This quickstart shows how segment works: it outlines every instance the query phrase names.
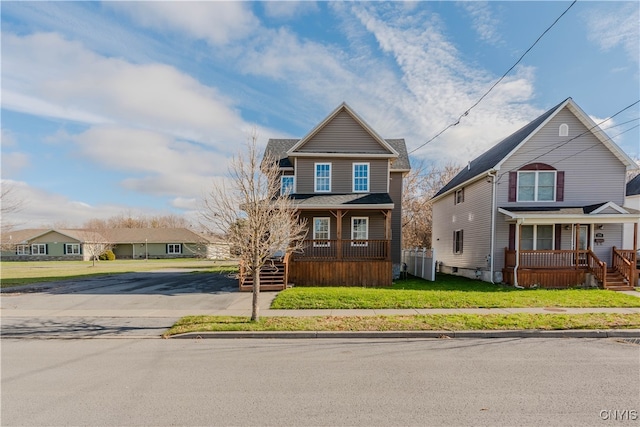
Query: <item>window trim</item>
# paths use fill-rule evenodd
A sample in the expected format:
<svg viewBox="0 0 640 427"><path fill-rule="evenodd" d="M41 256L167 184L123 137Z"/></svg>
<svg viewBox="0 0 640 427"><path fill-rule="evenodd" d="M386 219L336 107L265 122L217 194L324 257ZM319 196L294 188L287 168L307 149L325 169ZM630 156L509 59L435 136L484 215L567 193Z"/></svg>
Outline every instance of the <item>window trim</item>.
<svg viewBox="0 0 640 427"><path fill-rule="evenodd" d="M368 246L369 234L369 217L359 216L351 217L351 246L365 247ZM365 230L365 239L356 238L354 234L356 230L354 226L355 224L355 220L365 220L366 229Z"/></svg>
<svg viewBox="0 0 640 427"><path fill-rule="evenodd" d="M35 243L31 244L31 254L34 255L46 255L47 253L47 244L45 243ZM38 248L37 251L33 249ZM43 249L42 253L41 249Z"/></svg>
<svg viewBox="0 0 640 427"><path fill-rule="evenodd" d="M22 256L31 254L31 248L29 244L19 244L17 245L16 246L16 255Z"/></svg>
<svg viewBox="0 0 640 427"><path fill-rule="evenodd" d="M559 127L559 136L561 137L568 136L569 131L569 127L568 124L564 123L561 123Z"/></svg>
<svg viewBox="0 0 640 427"><path fill-rule="evenodd" d="M176 243L168 243L167 246L167 254L171 254L174 255L178 254L182 254L182 244ZM178 251L176 253L175 248L176 246L178 249Z"/></svg>
<svg viewBox="0 0 640 427"><path fill-rule="evenodd" d="M331 222L330 217L313 217L313 247L330 247L330 226ZM327 239L317 237L317 233L318 231L316 227L316 220L326 220L327 226ZM328 240L325 242L318 242L318 240Z"/></svg>
<svg viewBox="0 0 640 427"><path fill-rule="evenodd" d="M80 255L81 253L80 244L78 243L65 243L65 255ZM78 250L74 250L74 249L74 248Z"/></svg>
<svg viewBox="0 0 640 427"><path fill-rule="evenodd" d="M283 194L291 194L295 193L295 175L283 175L281 176L280 189L280 193ZM289 191L285 193L284 188L284 182L285 178L289 179L290 178L292 182Z"/></svg>
<svg viewBox="0 0 640 427"><path fill-rule="evenodd" d="M517 170L516 197L516 202L555 202L557 199L557 190L558 170ZM553 191L553 198L549 200L539 200L539 173L553 173L553 185L551 186ZM534 200L522 200L520 192L521 184L521 174L534 174Z"/></svg>
<svg viewBox="0 0 640 427"><path fill-rule="evenodd" d="M526 227L533 227L533 235L532 237L533 241L532 250L556 250L555 245L556 247L556 241L555 237L556 229L555 231L556 224L524 224L520 226L523 228ZM551 249L537 249L538 243L538 237L537 239L538 232L538 226L551 226L551 238L550 236L551 244ZM522 228L520 231L520 250L526 250L522 248Z"/></svg>
<svg viewBox="0 0 640 427"><path fill-rule="evenodd" d="M460 204L464 202L464 187L462 188L460 188L454 192L454 205L456 205Z"/></svg>
<svg viewBox="0 0 640 427"><path fill-rule="evenodd" d="M458 255L463 253L463 241L464 243L463 236L463 229L458 229L453 231L453 253L457 255Z"/></svg>
<svg viewBox="0 0 640 427"><path fill-rule="evenodd" d="M370 170L371 170L369 162L354 162L352 165L352 191L355 193L368 193L370 190ZM356 189L356 166L366 166L366 189L362 190ZM360 176L359 179L363 179Z"/></svg>
<svg viewBox="0 0 640 427"><path fill-rule="evenodd" d="M315 162L314 165L314 192L319 193L324 193L331 192L331 187L332 181L331 177L332 173L332 164L329 162ZM318 166L324 166L328 166L328 177L318 177ZM318 182L319 178L323 180L326 179L328 180L328 189L324 190L318 190Z"/></svg>

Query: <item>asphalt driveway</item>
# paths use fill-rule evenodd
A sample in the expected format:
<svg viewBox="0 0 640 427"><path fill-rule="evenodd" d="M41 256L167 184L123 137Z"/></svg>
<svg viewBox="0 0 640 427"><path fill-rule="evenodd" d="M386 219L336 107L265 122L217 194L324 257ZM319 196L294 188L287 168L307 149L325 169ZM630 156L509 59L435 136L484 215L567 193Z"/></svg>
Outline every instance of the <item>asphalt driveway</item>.
<svg viewBox="0 0 640 427"><path fill-rule="evenodd" d="M212 273L195 273L177 270L155 272L132 273L108 276L81 278L26 287L13 292L9 289L4 290L0 299L1 333L3 338L55 338L126 337L158 337L178 319L184 315L205 314L221 314L250 315L251 305L251 293L239 293L236 278L222 274ZM267 308L274 293L265 293L261 299L261 306Z"/></svg>

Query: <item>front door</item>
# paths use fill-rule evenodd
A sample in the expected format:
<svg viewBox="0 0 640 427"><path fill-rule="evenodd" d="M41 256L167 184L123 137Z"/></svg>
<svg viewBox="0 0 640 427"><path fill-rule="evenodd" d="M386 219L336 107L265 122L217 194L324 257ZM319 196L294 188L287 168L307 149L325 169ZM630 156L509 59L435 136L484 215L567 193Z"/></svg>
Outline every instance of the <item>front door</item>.
<svg viewBox="0 0 640 427"><path fill-rule="evenodd" d="M589 248L589 225L580 225L578 230L578 228L574 226L574 237L572 241L572 248L575 249L576 239L576 232L578 233L577 238L578 250L585 251ZM587 261L586 254L582 253L579 256L579 265L586 265Z"/></svg>

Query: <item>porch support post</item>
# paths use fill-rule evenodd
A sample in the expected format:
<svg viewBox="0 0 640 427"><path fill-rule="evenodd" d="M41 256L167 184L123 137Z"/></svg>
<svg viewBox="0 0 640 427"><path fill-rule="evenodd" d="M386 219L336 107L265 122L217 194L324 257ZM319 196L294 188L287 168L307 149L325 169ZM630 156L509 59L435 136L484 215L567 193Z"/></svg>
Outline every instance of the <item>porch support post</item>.
<svg viewBox="0 0 640 427"><path fill-rule="evenodd" d="M580 224L578 223L576 224L575 225L575 240L574 244L575 256L575 269L578 270L579 268L579 249L580 229Z"/></svg>
<svg viewBox="0 0 640 427"><path fill-rule="evenodd" d="M517 287L518 285L518 278L517 271L519 267L520 261L521 234L521 220L516 221L515 238L515 265L513 270L514 286Z"/></svg>
<svg viewBox="0 0 640 427"><path fill-rule="evenodd" d="M392 210L386 210L381 213L385 216L385 247L386 254L385 259L391 259L391 235L392 231L391 228L391 224Z"/></svg>
<svg viewBox="0 0 640 427"><path fill-rule="evenodd" d="M342 243L342 225L343 211L341 210L337 210L336 217L337 222L336 227L337 246L336 251L336 255L337 259L341 259L342 257L342 250L343 252Z"/></svg>
<svg viewBox="0 0 640 427"><path fill-rule="evenodd" d="M135 259L135 243L132 243L132 259Z"/></svg>

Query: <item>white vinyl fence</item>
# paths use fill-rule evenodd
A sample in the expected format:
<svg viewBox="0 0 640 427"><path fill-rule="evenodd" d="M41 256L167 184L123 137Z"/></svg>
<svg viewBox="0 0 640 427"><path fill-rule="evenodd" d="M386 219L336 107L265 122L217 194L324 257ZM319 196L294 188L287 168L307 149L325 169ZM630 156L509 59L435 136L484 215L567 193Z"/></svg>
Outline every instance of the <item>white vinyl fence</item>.
<svg viewBox="0 0 640 427"><path fill-rule="evenodd" d="M435 253L434 249L420 248L415 248L411 249L402 250L402 261L407 273L431 281L435 281Z"/></svg>

